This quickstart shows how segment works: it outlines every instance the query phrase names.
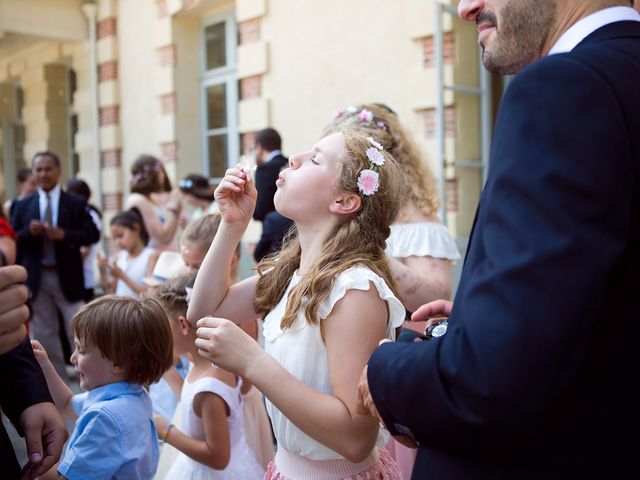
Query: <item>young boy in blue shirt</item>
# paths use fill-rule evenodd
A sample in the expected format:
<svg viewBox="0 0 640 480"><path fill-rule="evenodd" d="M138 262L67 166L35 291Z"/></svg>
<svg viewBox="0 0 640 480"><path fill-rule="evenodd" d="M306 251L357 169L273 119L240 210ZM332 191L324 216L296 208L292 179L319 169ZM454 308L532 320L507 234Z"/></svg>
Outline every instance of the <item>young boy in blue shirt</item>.
<svg viewBox="0 0 640 480"><path fill-rule="evenodd" d="M158 380L172 364L172 339L167 316L155 300L105 296L85 305L73 319L75 349L70 359L79 375L80 387L87 392L75 396L58 375L41 345L35 341L31 343L43 371L56 406L65 419L78 419L65 454L57 468L57 474L66 479L151 479L155 473L159 456L156 431L152 417L152 404L145 387Z"/></svg>

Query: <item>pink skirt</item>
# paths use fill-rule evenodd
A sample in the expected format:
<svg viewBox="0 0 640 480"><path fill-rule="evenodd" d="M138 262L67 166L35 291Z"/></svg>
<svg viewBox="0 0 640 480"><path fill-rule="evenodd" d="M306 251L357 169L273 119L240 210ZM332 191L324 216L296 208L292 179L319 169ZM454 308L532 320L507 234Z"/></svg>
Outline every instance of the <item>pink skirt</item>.
<svg viewBox="0 0 640 480"><path fill-rule="evenodd" d="M305 471L304 478L313 478L319 480L325 480L330 478L336 480L402 480L402 476L398 467L385 448L381 447L374 451L373 458L369 460L370 466L361 471L345 476L339 475L345 468L351 468L355 466L346 460L315 461L281 450L277 452L275 460L270 462L263 480L299 480L281 472L275 464L279 459L288 465L286 470L294 469L298 471Z"/></svg>

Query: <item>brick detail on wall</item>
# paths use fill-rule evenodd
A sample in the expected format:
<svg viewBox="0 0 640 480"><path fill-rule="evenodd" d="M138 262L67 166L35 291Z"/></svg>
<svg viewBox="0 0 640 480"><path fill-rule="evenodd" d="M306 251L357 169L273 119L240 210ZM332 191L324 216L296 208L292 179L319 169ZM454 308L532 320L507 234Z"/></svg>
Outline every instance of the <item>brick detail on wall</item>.
<svg viewBox="0 0 640 480"><path fill-rule="evenodd" d="M99 122L100 126L115 124L119 123L119 105L112 105L99 108Z"/></svg>
<svg viewBox="0 0 640 480"><path fill-rule="evenodd" d="M160 145L161 149L162 162L166 163L171 162L176 162L178 158L178 143L176 141L172 142L163 143Z"/></svg>
<svg viewBox="0 0 640 480"><path fill-rule="evenodd" d="M158 48L158 62L161 67L175 66L177 62L177 54L175 45L171 44L163 47Z"/></svg>
<svg viewBox="0 0 640 480"><path fill-rule="evenodd" d="M433 68L435 65L435 42L433 36L427 36L422 41L422 52L423 68ZM455 59L455 42L453 32L445 32L443 38L443 61L445 65L450 65L454 63Z"/></svg>
<svg viewBox="0 0 640 480"><path fill-rule="evenodd" d="M424 128L423 130L425 138L430 139L435 138L436 134L436 114L435 107L431 109L427 109L423 111L423 122ZM454 137L456 133L456 125L457 117L456 108L452 106L445 108L445 137Z"/></svg>
<svg viewBox="0 0 640 480"><path fill-rule="evenodd" d="M167 16L168 15L168 11L167 7L166 0L156 0L156 4L158 17L162 18Z"/></svg>
<svg viewBox="0 0 640 480"><path fill-rule="evenodd" d="M177 101L175 92L160 96L161 112L163 115L170 114L174 114L177 110Z"/></svg>
<svg viewBox="0 0 640 480"><path fill-rule="evenodd" d="M110 150L106 150L101 152L101 168L112 167L120 167L122 162L121 156L122 152L121 149L114 149Z"/></svg>
<svg viewBox="0 0 640 480"><path fill-rule="evenodd" d="M250 153L254 148L256 133L258 132L249 132L241 134L241 149L242 155L246 155Z"/></svg>
<svg viewBox="0 0 640 480"><path fill-rule="evenodd" d="M115 17L111 17L99 21L97 25L97 35L98 39L99 39L116 35L117 27L117 22Z"/></svg>
<svg viewBox="0 0 640 480"><path fill-rule="evenodd" d="M250 43L258 42L260 39L260 19L257 18L245 21L238 24L239 38L239 45L244 45Z"/></svg>
<svg viewBox="0 0 640 480"><path fill-rule="evenodd" d="M453 179L451 180L446 180L445 184L446 194L446 211L450 213L456 213L459 211L458 198L458 184L457 180Z"/></svg>
<svg viewBox="0 0 640 480"><path fill-rule="evenodd" d="M259 98L261 95L262 82L262 78L261 74L256 76L248 77L240 80L240 100Z"/></svg>
<svg viewBox="0 0 640 480"><path fill-rule="evenodd" d="M110 61L104 62L98 65L98 81L101 82L117 79L118 75L118 64L117 60Z"/></svg>
<svg viewBox="0 0 640 480"><path fill-rule="evenodd" d="M120 191L116 193L103 193L102 198L103 211L113 211L118 212L122 210L123 206L123 195Z"/></svg>

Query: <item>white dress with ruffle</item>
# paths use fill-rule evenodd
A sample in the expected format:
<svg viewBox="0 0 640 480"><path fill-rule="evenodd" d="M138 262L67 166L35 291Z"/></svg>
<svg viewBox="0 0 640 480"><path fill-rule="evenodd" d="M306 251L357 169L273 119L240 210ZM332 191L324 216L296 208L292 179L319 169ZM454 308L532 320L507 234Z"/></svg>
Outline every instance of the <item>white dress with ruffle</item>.
<svg viewBox="0 0 640 480"><path fill-rule="evenodd" d="M210 392L220 396L229 408L230 413L227 419L229 429L231 448L231 456L228 466L223 470L214 470L190 458L180 451L175 461L165 477L165 480L263 480L264 471L257 462L253 453L247 445L244 434L242 408L241 380L234 388L213 377L204 377L192 382L184 380L179 406L183 433L198 440L204 440L205 436L202 418L198 417L193 409L193 400L198 393L205 392Z"/></svg>
<svg viewBox="0 0 640 480"><path fill-rule="evenodd" d="M435 258L456 261L460 259L460 254L454 239L447 228L443 224L434 222L421 222L417 223L410 223L396 224L391 226L391 233L387 241L386 253L391 257L398 258L403 258L411 256L415 256L419 257L428 256Z"/></svg>

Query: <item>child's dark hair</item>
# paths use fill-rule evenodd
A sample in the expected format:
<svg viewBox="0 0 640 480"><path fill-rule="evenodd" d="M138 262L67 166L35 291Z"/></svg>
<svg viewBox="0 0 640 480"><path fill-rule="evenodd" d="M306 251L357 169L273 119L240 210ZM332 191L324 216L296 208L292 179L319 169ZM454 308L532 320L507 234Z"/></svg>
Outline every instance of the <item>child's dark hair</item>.
<svg viewBox="0 0 640 480"><path fill-rule="evenodd" d="M147 231L142 217L138 209L134 207L126 211L120 212L113 217L110 222L111 226L115 225L124 227L133 230L138 230L144 245L146 246L149 241L149 235Z"/></svg>
<svg viewBox="0 0 640 480"><path fill-rule="evenodd" d="M196 273L194 272L171 279L163 283L153 291L153 298L157 300L165 309L177 314L186 315L188 305L187 298L187 288L193 288L195 281Z"/></svg>
<svg viewBox="0 0 640 480"><path fill-rule="evenodd" d="M96 346L104 358L123 369L125 382L146 386L159 380L165 371L171 367L173 358L173 347L172 336L166 313L158 302L152 298L141 299L109 295L101 297L82 307L74 317L72 323L73 334L81 343Z"/></svg>

